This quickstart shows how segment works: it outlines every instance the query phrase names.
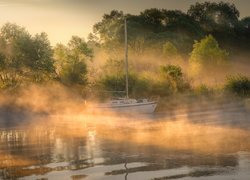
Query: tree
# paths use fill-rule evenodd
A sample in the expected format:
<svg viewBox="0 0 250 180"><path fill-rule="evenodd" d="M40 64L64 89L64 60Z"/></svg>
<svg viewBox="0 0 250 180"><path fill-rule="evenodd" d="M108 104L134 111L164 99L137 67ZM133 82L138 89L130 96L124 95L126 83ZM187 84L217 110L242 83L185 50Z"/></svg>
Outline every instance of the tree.
<svg viewBox="0 0 250 180"><path fill-rule="evenodd" d="M15 24L7 23L2 26L0 33L2 43L1 44L1 49L5 56L5 63L10 67L8 68L12 67L18 70L24 65L23 58L25 54L31 45L31 36L24 28L17 25ZM25 48L27 49L22 49Z"/></svg>
<svg viewBox="0 0 250 180"><path fill-rule="evenodd" d="M153 31L151 32L157 33L162 31L163 26L162 22L164 19L164 13L163 15L162 10L154 8L150 8L152 9L147 9L140 13L141 18L142 17L144 25L145 26L148 28L149 28Z"/></svg>
<svg viewBox="0 0 250 180"><path fill-rule="evenodd" d="M52 59L53 53L53 51L49 41L48 38L47 34L43 32L44 33L38 34L36 34L35 37L32 38L32 42L34 54L34 58L31 58L36 61L31 61L26 65L30 65L31 68L35 70L37 70L49 72L54 72L54 68L53 63L54 65L54 60Z"/></svg>
<svg viewBox="0 0 250 180"><path fill-rule="evenodd" d="M49 77L50 80L55 75L55 71L53 55L53 51L49 41L48 38L47 34L43 32L44 33L38 34L37 34L33 37L31 37L26 43L25 41L21 42L20 41L19 47L21 51L22 52L23 52L22 56L18 58L23 62L24 69L25 68L30 70L24 74L31 76L32 79L36 82L40 82L44 80Z"/></svg>
<svg viewBox="0 0 250 180"><path fill-rule="evenodd" d="M191 73L196 74L202 73L200 72L203 71L207 73L217 68L225 67L228 63L227 56L228 58L228 52L225 51L220 48L218 42L214 39L212 35L208 35L210 36L207 36L203 39L200 42L196 41L193 46L193 50L190 57L189 61L191 68Z"/></svg>
<svg viewBox="0 0 250 180"><path fill-rule="evenodd" d="M242 47L242 44L246 49L246 51L248 51L250 44L250 17L246 17L242 19L239 23L239 27L237 29L238 33L238 37L237 41L239 45L237 46Z"/></svg>
<svg viewBox="0 0 250 180"><path fill-rule="evenodd" d="M73 36L69 42L67 46L65 46L61 44L57 44L54 50L55 51L54 56L56 60L56 70L62 82L66 84L76 84L85 85L87 82L87 67L86 62L87 60L91 60L93 56L93 51L88 46L86 42L82 38L75 36Z"/></svg>
<svg viewBox="0 0 250 180"><path fill-rule="evenodd" d="M210 33L216 30L223 31L226 29L234 27L238 21L239 16L239 12L235 6L234 4L233 4L222 2L217 3L213 2L207 2L201 3L197 2L195 5L191 5L187 13L189 15L193 18L198 22L199 22L205 31Z"/></svg>
<svg viewBox="0 0 250 180"><path fill-rule="evenodd" d="M46 79L50 79L50 77L54 72L53 60L52 58L53 52L48 39L46 33L37 34L32 37L24 28L15 24L7 23L2 26L0 33L0 46L2 57L2 67L4 64L4 69L2 69L1 74L2 87L16 86L17 84L28 80L38 82L40 82Z"/></svg>
<svg viewBox="0 0 250 180"><path fill-rule="evenodd" d="M100 48L100 44L99 39L97 36L92 33L89 33L87 39L87 44L90 48L95 50Z"/></svg>
<svg viewBox="0 0 250 180"><path fill-rule="evenodd" d="M192 43L194 39L201 38L204 34L199 24L186 14L180 11L168 11L168 10L152 8L153 9L147 9L138 15L123 14L123 12L115 11L111 11L110 14L104 14L102 21L94 25L94 33L99 36L103 46L110 50L113 54L117 51L123 51L124 43L124 17L126 16L127 21L128 39L129 52L138 55L140 55L146 52L152 51L157 53L161 53L161 49L163 45L166 41L170 41L174 43L180 51L187 53L192 47Z"/></svg>
<svg viewBox="0 0 250 180"><path fill-rule="evenodd" d="M24 66L33 70L42 70L50 72L54 71L53 70L53 61L52 56L53 52L49 41L46 33L37 34L33 37L23 28L15 24L6 23L2 28L1 31L1 36L3 40L4 40L6 57L9 62L10 63L14 63L14 61L19 61L16 63L20 66Z"/></svg>
<svg viewBox="0 0 250 180"><path fill-rule="evenodd" d="M113 49L118 48L122 40L123 42L124 32L124 31L122 27L124 27L124 16L122 11L120 11L114 10L109 13L111 14L104 14L102 21L95 24L93 28L93 32L99 36L100 40L101 43L108 49Z"/></svg>
<svg viewBox="0 0 250 180"><path fill-rule="evenodd" d="M249 31L250 29L250 17L246 17L244 18L240 21L244 28L248 29Z"/></svg>
<svg viewBox="0 0 250 180"><path fill-rule="evenodd" d="M148 9L142 12L138 17L139 22L143 28L144 32L148 32L145 35L145 46L149 49L153 49L156 53L162 53L156 50L163 48L162 47L167 41L172 42L178 49L181 53L185 53L191 50L194 39L200 39L204 34L199 24L186 14L180 11L176 10L157 9L153 8L154 9ZM138 34L144 34L141 31L139 31Z"/></svg>
<svg viewBox="0 0 250 180"><path fill-rule="evenodd" d="M178 10L162 10L162 12L164 15L163 24L165 27L164 31L168 30L175 31L179 33L184 33L194 38L200 37L204 35L204 33L200 26L193 18L182 12Z"/></svg>

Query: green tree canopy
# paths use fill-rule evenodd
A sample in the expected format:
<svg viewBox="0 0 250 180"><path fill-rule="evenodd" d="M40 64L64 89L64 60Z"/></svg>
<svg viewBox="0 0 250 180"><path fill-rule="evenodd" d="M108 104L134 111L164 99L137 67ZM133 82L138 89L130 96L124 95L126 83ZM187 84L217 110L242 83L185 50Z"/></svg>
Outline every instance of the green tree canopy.
<svg viewBox="0 0 250 180"><path fill-rule="evenodd" d="M123 51L124 43L124 17L126 16L127 20L128 38L128 44L131 52L138 54L144 53L146 50L150 50L154 49L154 51L159 52L159 50L166 41L170 41L174 43L180 50L185 52L191 49L193 40L202 37L204 34L198 23L186 14L180 11L170 11L170 10L151 8L153 9L148 9L142 12L138 15L123 14L123 12L114 10L109 13L111 14L105 14L101 22L96 23L94 26L94 33L100 37L102 44L113 52L121 47Z"/></svg>
<svg viewBox="0 0 250 180"><path fill-rule="evenodd" d="M53 53L52 48L49 41L46 33L36 34L35 36L31 36L24 28L15 24L7 23L2 26L0 33L0 44L1 64L2 68L4 65L4 69L1 73L2 84L9 84L8 82L17 82L17 78L19 82L25 79L29 79L36 82L44 80L49 79L54 72L53 59L52 57ZM8 86L12 86L12 83Z"/></svg>
<svg viewBox="0 0 250 180"><path fill-rule="evenodd" d="M213 69L227 65L228 61L227 62L228 52L220 48L218 43L211 34L210 36L207 36L203 39L200 42L196 41L193 46L193 50L191 53L190 59L189 60L192 70L194 74L198 73L202 70L204 70L204 71Z"/></svg>
<svg viewBox="0 0 250 180"><path fill-rule="evenodd" d="M93 28L93 32L99 36L100 40L100 41L106 48L111 49L118 48L117 45L119 45L124 38L124 29L123 31L124 23L124 16L122 11L120 11L114 10L109 13L111 14L104 14L103 18L101 21L101 22L96 23Z"/></svg>
<svg viewBox="0 0 250 180"><path fill-rule="evenodd" d="M87 60L91 60L93 56L93 51L88 46L86 42L81 38L73 35L67 46L61 44L57 44L54 50L54 57L56 60L56 69L59 76L62 82L66 84L78 84L83 85L87 83L87 67L86 62Z"/></svg>

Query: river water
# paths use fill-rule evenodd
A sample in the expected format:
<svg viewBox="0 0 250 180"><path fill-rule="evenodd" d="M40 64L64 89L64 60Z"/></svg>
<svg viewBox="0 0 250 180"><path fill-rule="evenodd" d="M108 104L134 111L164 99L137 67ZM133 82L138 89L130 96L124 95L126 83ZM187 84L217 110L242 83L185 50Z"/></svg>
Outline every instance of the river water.
<svg viewBox="0 0 250 180"><path fill-rule="evenodd" d="M132 116L110 115L89 115L85 114L71 115L67 114L53 115L41 115L33 119L12 124L2 122L0 132L0 179L71 179L75 180L82 179L119 179L147 179L161 180L172 179L210 179L214 180L235 179L246 180L250 179L250 127L249 110L232 109L212 110L175 114L157 114L150 116L136 115Z"/></svg>

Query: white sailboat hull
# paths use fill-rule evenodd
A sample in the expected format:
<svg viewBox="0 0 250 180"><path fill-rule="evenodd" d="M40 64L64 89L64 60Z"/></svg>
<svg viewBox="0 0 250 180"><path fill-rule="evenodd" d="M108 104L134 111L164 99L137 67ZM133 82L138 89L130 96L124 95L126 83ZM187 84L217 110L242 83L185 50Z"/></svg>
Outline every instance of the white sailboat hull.
<svg viewBox="0 0 250 180"><path fill-rule="evenodd" d="M156 102L143 102L141 103L120 104L115 105L111 104L104 104L96 108L98 109L98 110L106 112L117 112L134 113L153 113L155 111L157 104Z"/></svg>

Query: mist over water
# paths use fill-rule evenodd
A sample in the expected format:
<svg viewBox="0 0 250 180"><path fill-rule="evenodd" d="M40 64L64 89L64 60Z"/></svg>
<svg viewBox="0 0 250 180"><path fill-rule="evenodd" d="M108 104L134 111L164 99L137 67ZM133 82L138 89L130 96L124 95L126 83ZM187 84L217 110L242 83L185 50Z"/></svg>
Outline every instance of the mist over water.
<svg viewBox="0 0 250 180"><path fill-rule="evenodd" d="M7 102L3 97L1 98L0 143L0 179L7 179L89 179L176 179L180 178L193 179L198 177L202 179L226 179L231 178L245 179L249 178L250 162L250 134L249 109L243 101L223 101L199 102L199 106L190 101L187 105L177 109L173 107L159 111L152 115L118 114L110 112L87 113L86 107L83 102L66 91L62 91L59 87L54 87L53 92L42 88L33 87L28 91L24 91L19 97ZM60 89L61 94L53 93L56 88ZM32 88L34 93L29 93Z"/></svg>
<svg viewBox="0 0 250 180"><path fill-rule="evenodd" d="M191 5L187 12L167 9L146 9L135 15L115 9L106 13L97 21L87 15L89 23L93 24L93 30L85 40L77 36L72 36L67 45L59 44L52 47L46 33L32 35L21 26L10 23L3 24L0 31L0 179L59 179L71 180L88 179L126 179L150 179L154 180L179 179L210 179L214 180L233 179L248 180L250 176L250 91L249 30L249 17L243 18L233 3L219 2L205 2ZM159 99L155 113L151 114L121 113L97 109L97 104L113 97L124 96L124 89L130 98L149 98L155 96ZM81 6L69 6L71 12L77 12L74 17L67 14L67 1L59 3L64 7L63 15L68 15L65 22L70 18L83 22ZM41 12L51 18L58 9L53 2L50 8ZM17 5L12 18L24 7ZM37 13L33 10L30 26ZM72 23L60 29L72 29ZM35 8L41 1L37 2L28 6ZM125 70L128 81L125 89ZM43 26L44 31L50 30L48 26ZM65 37L61 36L60 42L65 41ZM75 1L75 5L81 5L80 1ZM126 39L124 56L124 40L126 35ZM34 25L43 22L37 21Z"/></svg>

